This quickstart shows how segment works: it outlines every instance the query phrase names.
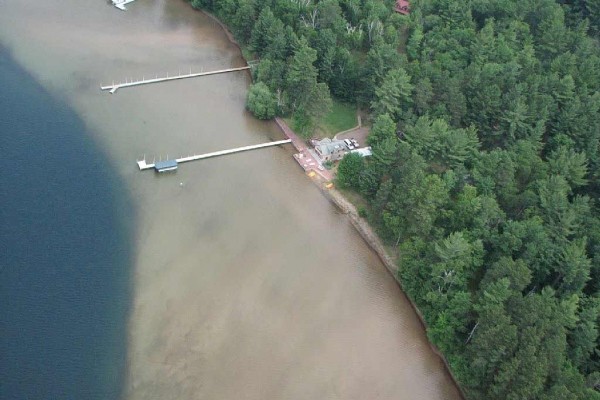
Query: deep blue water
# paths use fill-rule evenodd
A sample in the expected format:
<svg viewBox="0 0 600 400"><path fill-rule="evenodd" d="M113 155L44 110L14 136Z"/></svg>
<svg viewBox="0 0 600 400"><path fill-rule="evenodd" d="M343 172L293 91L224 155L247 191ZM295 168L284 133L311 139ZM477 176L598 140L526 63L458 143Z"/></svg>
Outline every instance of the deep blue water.
<svg viewBox="0 0 600 400"><path fill-rule="evenodd" d="M63 103L49 94L13 61L8 53L0 47L0 399L78 399L115 399L120 397L126 369L127 321L130 300L131 232L132 211L123 187L104 156L94 144L78 116Z"/></svg>

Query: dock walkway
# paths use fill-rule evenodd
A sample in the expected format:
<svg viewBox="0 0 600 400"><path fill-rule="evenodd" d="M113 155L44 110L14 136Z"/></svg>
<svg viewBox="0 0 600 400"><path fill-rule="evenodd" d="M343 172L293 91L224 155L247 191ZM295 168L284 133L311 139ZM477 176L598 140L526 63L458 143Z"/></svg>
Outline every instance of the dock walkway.
<svg viewBox="0 0 600 400"><path fill-rule="evenodd" d="M123 88L155 83L198 77L240 71L249 69L253 66L249 65L248 66L233 68L204 72L184 74L162 77L160 78L144 79L136 81L128 81L105 86L101 86L101 90L105 91L107 90L113 95L118 89Z"/></svg>
<svg viewBox="0 0 600 400"><path fill-rule="evenodd" d="M173 165L175 170L177 164L186 162L199 160L208 158L236 153L251 150L263 148L276 146L293 142L289 139L265 143L255 145L251 145L237 148L219 151L203 154L179 158L175 160L166 160L169 161L175 161L168 165ZM141 160L138 160L137 163L140 170L144 170L156 168L159 163L154 163L148 164L145 159Z"/></svg>

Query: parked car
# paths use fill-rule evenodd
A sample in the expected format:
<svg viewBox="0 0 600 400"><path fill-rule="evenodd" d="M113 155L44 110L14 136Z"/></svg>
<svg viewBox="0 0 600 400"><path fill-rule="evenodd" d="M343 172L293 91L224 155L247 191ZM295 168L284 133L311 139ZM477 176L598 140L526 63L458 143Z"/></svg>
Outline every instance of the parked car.
<svg viewBox="0 0 600 400"><path fill-rule="evenodd" d="M345 143L349 150L353 150L355 147L351 140L349 139L344 139L344 143Z"/></svg>
<svg viewBox="0 0 600 400"><path fill-rule="evenodd" d="M355 148L359 148L360 146L358 142L354 139L351 139L352 144Z"/></svg>

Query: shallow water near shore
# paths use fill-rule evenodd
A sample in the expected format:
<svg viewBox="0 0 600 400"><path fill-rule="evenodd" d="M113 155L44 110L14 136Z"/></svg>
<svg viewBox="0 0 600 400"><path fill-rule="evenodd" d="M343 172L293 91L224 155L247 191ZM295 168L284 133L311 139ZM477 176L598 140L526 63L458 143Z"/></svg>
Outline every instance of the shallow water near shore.
<svg viewBox="0 0 600 400"><path fill-rule="evenodd" d="M177 173L164 175L138 171L134 161L139 157L176 157L283 139L274 124L254 120L243 108L250 76L242 72L119 90L114 96L98 90L101 83L202 69L210 70L244 65L237 47L231 44L216 23L181 1L139 0L130 4L124 13L100 0L54 0L43 2L8 0L0 5L0 40L41 85L75 109L99 150L108 155L106 171L113 171L123 182L134 211L121 211L118 216L135 227L130 245L132 270L131 305L127 323L127 367L123 377L123 397L130 399L373 399L455 399L460 398L440 359L431 350L418 319L391 276L353 228L346 216L337 212L294 161L290 145L179 165Z"/></svg>

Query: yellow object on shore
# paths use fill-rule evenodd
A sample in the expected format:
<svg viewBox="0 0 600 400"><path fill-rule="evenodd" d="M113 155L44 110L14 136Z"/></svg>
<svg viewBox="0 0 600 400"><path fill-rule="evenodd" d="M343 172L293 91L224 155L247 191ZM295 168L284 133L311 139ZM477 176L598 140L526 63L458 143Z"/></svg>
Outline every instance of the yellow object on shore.
<svg viewBox="0 0 600 400"><path fill-rule="evenodd" d="M310 171L308 174L308 176L312 178L313 177L317 174L313 171Z"/></svg>
<svg viewBox="0 0 600 400"><path fill-rule="evenodd" d="M333 188L334 184L330 182L328 183L324 186L328 189L329 189Z"/></svg>

